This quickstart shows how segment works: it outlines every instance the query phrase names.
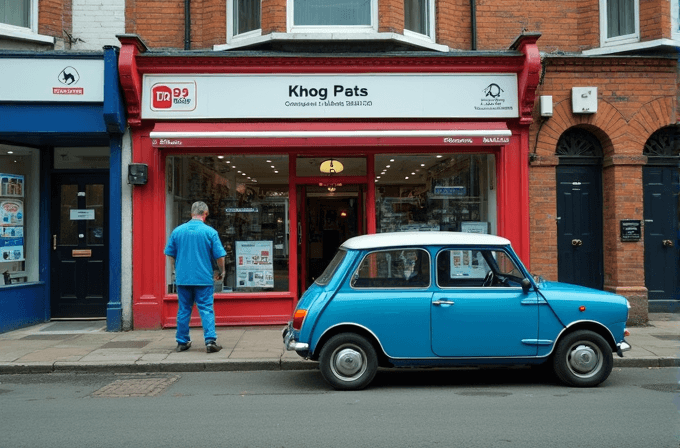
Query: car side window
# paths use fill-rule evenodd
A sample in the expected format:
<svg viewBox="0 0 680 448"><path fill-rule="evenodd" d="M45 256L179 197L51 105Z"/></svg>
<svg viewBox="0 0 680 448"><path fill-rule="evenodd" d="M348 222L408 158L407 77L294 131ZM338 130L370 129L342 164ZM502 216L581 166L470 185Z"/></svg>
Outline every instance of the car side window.
<svg viewBox="0 0 680 448"><path fill-rule="evenodd" d="M440 252L437 256L436 262L437 274L437 284L441 287L486 287L517 286L522 278L521 272L506 252L486 249L479 250L475 249L448 249Z"/></svg>
<svg viewBox="0 0 680 448"><path fill-rule="evenodd" d="M359 267L352 277L351 286L355 288L421 288L428 287L430 283L430 259L427 250L408 248L372 252L366 255L361 262Z"/></svg>
<svg viewBox="0 0 680 448"><path fill-rule="evenodd" d="M437 257L437 281L440 287L466 287L481 286L490 268L481 250L457 249L453 250L445 250L440 252Z"/></svg>

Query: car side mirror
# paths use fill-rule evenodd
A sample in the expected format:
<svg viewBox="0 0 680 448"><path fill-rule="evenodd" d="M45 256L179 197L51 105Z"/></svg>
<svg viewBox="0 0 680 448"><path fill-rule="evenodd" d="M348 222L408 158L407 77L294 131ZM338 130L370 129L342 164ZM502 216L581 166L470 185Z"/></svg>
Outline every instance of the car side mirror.
<svg viewBox="0 0 680 448"><path fill-rule="evenodd" d="M529 279L525 278L521 280L521 286L525 294L528 293L532 286L532 285Z"/></svg>

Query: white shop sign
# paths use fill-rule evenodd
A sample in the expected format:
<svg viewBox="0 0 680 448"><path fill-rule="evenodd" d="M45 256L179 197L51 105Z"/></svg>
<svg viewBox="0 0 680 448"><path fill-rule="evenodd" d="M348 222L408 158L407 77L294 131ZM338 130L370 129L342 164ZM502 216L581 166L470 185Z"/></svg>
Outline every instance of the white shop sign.
<svg viewBox="0 0 680 448"><path fill-rule="evenodd" d="M0 71L0 99L4 101L31 102L104 102L104 61L100 59L47 59L25 58L7 58L0 59L2 67Z"/></svg>
<svg viewBox="0 0 680 448"><path fill-rule="evenodd" d="M278 75L145 75L142 99L142 118L171 119L197 119L336 118L513 118L519 116L516 74L468 74L406 74Z"/></svg>

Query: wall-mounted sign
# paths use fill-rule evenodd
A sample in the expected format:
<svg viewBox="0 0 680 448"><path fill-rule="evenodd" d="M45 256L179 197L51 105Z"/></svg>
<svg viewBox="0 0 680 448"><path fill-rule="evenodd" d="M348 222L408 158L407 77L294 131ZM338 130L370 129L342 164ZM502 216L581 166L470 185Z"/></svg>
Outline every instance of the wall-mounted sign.
<svg viewBox="0 0 680 448"><path fill-rule="evenodd" d="M0 97L4 101L29 102L43 101L70 102L104 102L104 59L54 59L32 58L9 58L3 60L2 70L0 70Z"/></svg>
<svg viewBox="0 0 680 448"><path fill-rule="evenodd" d="M70 209L70 218L72 221L83 220L95 220L95 210L91 209Z"/></svg>
<svg viewBox="0 0 680 448"><path fill-rule="evenodd" d="M641 237L641 220L620 220L620 229L621 241L627 242L631 242L640 241Z"/></svg>
<svg viewBox="0 0 680 448"><path fill-rule="evenodd" d="M172 119L323 118L514 118L519 116L517 78L515 73L405 73L401 74L372 74L258 75L145 75L143 81L142 118Z"/></svg>

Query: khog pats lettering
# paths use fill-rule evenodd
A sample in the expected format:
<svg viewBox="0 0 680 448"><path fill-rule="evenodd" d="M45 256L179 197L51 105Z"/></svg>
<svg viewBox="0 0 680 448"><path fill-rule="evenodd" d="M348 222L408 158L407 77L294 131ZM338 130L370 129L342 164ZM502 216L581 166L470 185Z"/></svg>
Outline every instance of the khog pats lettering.
<svg viewBox="0 0 680 448"><path fill-rule="evenodd" d="M322 88L308 88L301 85L289 85L289 97L302 98L318 98L325 101L328 97L328 89L324 87ZM351 87L347 87L340 85L334 85L333 90L333 97L337 97L343 95L346 97L364 97L368 96L368 88L361 88L357 86Z"/></svg>

